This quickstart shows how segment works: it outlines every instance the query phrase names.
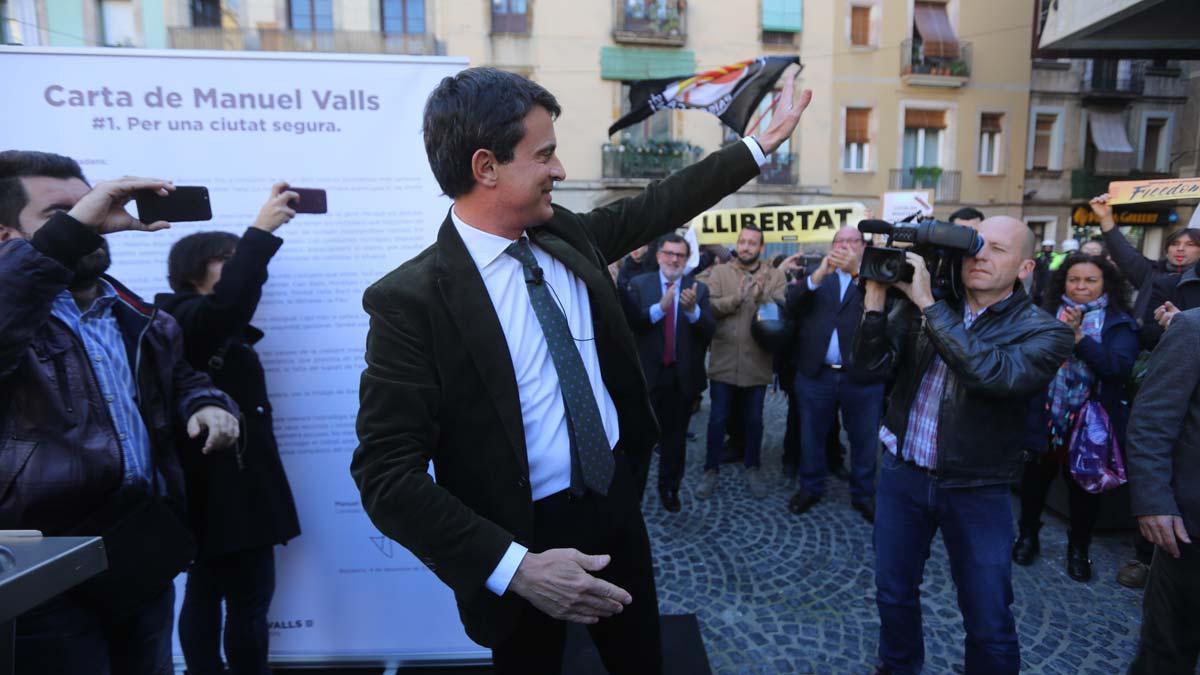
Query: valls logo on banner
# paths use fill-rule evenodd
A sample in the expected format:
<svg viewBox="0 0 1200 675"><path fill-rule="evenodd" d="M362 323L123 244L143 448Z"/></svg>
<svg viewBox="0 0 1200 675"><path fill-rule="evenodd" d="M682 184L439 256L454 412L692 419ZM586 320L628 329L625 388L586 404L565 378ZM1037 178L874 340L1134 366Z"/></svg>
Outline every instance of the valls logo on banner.
<svg viewBox="0 0 1200 675"><path fill-rule="evenodd" d="M274 631L278 631L300 629L310 629L314 627L315 623L313 619L294 619L290 620L268 620L268 629Z"/></svg>

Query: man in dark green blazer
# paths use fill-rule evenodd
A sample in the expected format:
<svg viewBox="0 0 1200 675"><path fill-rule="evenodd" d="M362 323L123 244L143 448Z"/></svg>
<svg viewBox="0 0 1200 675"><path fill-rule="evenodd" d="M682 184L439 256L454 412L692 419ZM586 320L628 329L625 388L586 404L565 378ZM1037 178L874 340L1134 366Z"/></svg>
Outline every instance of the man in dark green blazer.
<svg viewBox="0 0 1200 675"><path fill-rule="evenodd" d="M566 621L587 624L610 673L659 672L661 665L657 605L649 545L633 486L634 472L647 460L658 433L632 335L606 266L633 249L680 226L755 176L765 157L791 135L812 94L806 91L794 100L792 78L787 76L781 104L767 132L726 148L631 197L582 215L551 204L551 189L566 175L557 157L554 121L561 109L551 93L525 78L490 68L472 68L443 80L426 102L423 137L433 173L454 204L432 246L370 287L363 296L371 321L360 393L359 442L351 467L366 511L381 531L415 553L455 593L468 636L492 649L498 673L560 672ZM432 460L437 482L426 472Z"/></svg>

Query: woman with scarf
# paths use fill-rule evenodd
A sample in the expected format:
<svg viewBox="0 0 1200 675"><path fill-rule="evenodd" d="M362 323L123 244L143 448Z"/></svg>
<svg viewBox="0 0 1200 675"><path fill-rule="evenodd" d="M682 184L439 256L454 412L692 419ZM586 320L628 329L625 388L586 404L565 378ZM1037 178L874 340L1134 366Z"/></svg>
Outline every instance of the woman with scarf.
<svg viewBox="0 0 1200 675"><path fill-rule="evenodd" d="M1031 403L1027 436L1031 457L1025 465L1021 487L1021 512L1018 538L1013 546L1012 561L1022 565L1032 564L1039 551L1040 519L1051 483L1059 472L1068 485L1070 521L1066 567L1070 578L1083 582L1092 578L1088 550L1099 507L1099 495L1085 491L1071 476L1067 460L1072 431L1079 412L1087 399L1098 400L1109 416L1118 445L1123 448L1130 403L1125 398L1125 385L1139 351L1136 323L1129 312L1129 288L1113 264L1104 258L1076 253L1067 258L1051 278L1043 308L1074 329L1076 346L1071 357L1062 365L1047 390Z"/></svg>

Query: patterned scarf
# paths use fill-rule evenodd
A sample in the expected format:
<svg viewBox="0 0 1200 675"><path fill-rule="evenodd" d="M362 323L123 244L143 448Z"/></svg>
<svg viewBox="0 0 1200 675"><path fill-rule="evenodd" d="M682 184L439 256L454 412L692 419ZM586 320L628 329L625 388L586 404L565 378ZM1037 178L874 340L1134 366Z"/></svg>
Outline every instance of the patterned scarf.
<svg viewBox="0 0 1200 675"><path fill-rule="evenodd" d="M1087 398L1096 378L1092 369L1073 353L1057 372L1050 385L1047 404L1050 420L1049 425L1052 438L1057 445L1065 444L1074 425L1075 417ZM1084 335L1100 342L1108 301L1108 294L1104 294L1095 300L1085 304L1076 303L1064 294L1059 312L1066 308L1078 309L1082 314L1081 331Z"/></svg>

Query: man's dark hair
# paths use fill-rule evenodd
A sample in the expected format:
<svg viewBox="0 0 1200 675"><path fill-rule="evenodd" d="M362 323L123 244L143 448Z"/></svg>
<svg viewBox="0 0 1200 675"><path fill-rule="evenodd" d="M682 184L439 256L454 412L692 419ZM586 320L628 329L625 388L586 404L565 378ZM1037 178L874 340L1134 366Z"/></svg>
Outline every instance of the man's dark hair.
<svg viewBox="0 0 1200 675"><path fill-rule="evenodd" d="M1081 263L1090 263L1097 266L1103 273L1104 292L1109 296L1109 308L1129 313L1131 288L1115 265L1103 256L1094 256L1078 253L1071 253L1051 277L1043 298L1043 308L1054 315L1062 303L1061 299L1065 292L1066 278L1070 268Z"/></svg>
<svg viewBox="0 0 1200 675"><path fill-rule="evenodd" d="M443 192L452 199L468 193L475 185L471 162L472 157L478 149L490 150L501 164L512 161L516 147L526 134L524 118L536 105L544 108L556 119L561 113L561 108L555 97L543 87L522 76L489 67L477 67L467 69L443 79L428 98L424 109L423 130L424 143L432 171Z"/></svg>
<svg viewBox="0 0 1200 675"><path fill-rule="evenodd" d="M226 232L211 231L191 234L180 239L171 247L168 257L168 284L177 293L197 291L197 285L206 278L208 264L213 260L224 259L232 256L239 240L239 236Z"/></svg>
<svg viewBox="0 0 1200 675"><path fill-rule="evenodd" d="M1164 252L1176 241L1182 237L1186 236L1196 245L1200 246L1200 229L1192 228L1184 228L1171 233L1166 239L1163 246Z"/></svg>
<svg viewBox="0 0 1200 675"><path fill-rule="evenodd" d="M29 197L20 178L30 177L46 177L62 179L76 178L87 182L78 163L69 157L51 153L32 151L9 150L0 152L0 225L20 230L19 215L28 203Z"/></svg>
<svg viewBox="0 0 1200 675"><path fill-rule="evenodd" d="M740 231L751 231L758 232L760 236L760 243L765 244L765 236L763 233L762 229L754 225L749 224L745 224L740 227L739 235L740 237Z"/></svg>
<svg viewBox="0 0 1200 675"><path fill-rule="evenodd" d="M690 256L691 251L689 242L683 237L676 233L669 233L662 236L654 243L653 248L656 252L661 250L663 244L668 243L683 243L687 250L687 254Z"/></svg>
<svg viewBox="0 0 1200 675"><path fill-rule="evenodd" d="M983 213L972 207L963 207L952 213L949 217L949 222L953 223L958 220L983 220L985 217Z"/></svg>

